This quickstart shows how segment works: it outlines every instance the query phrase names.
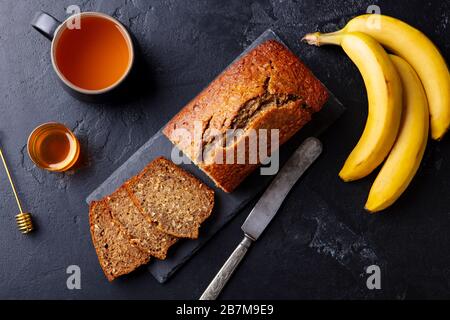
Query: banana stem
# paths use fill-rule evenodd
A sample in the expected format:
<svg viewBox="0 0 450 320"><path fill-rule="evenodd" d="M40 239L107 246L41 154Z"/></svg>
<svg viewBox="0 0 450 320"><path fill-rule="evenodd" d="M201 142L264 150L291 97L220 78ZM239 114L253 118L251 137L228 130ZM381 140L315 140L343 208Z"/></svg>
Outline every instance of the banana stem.
<svg viewBox="0 0 450 320"><path fill-rule="evenodd" d="M306 42L310 45L320 46L325 45L341 45L341 40L342 42L343 35L342 31L338 31L334 32L328 33L323 34L319 32L311 33L305 35L301 40Z"/></svg>

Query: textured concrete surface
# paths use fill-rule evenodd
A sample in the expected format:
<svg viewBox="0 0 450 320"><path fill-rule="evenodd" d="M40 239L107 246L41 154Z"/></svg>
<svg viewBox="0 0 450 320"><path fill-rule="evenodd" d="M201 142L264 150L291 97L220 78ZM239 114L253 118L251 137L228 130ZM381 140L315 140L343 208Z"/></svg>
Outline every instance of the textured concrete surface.
<svg viewBox="0 0 450 320"><path fill-rule="evenodd" d="M252 206L245 210L225 228L165 285L160 285L143 269L112 284L108 283L102 274L90 241L85 197L197 93L267 27L273 28L347 107L349 111L323 136L324 154L289 196L276 219L249 254L223 293L224 299L273 298L394 298L450 298L450 141L448 137L442 142L429 144L421 168L408 191L390 210L380 215L368 215L362 208L374 175L358 182L347 184L338 179L337 173L362 131L367 110L364 86L357 70L339 48L312 48L297 41L304 33L317 30L335 30L353 16L365 12L368 5L377 4L383 13L398 17L420 28L438 45L446 59L450 61L449 25L450 5L444 1L334 1L291 0L239 1L156 1L122 0L94 1L24 1L0 0L0 139L14 176L25 208L32 212L38 231L28 237L16 231L14 215L18 212L4 172L0 169L0 298L57 298L70 299L93 298L198 298L204 289L241 238L240 226ZM37 10L42 9L63 20L66 6L77 3L83 11L98 10L113 15L129 27L136 39L143 62L140 66L140 84L118 104L90 104L77 101L61 89L51 68L49 51L50 43L30 27L29 23ZM74 130L83 145L83 166L76 171L63 174L52 174L36 168L26 154L26 137L37 124L53 120L62 122ZM365 266L378 264L382 271L382 290L371 291L366 288ZM66 268L73 264L80 265L82 290L68 290Z"/></svg>

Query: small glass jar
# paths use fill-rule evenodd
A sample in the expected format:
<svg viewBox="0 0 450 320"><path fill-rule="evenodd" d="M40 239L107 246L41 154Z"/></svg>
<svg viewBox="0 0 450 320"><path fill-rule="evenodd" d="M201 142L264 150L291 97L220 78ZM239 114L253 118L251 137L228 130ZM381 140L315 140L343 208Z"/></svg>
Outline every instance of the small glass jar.
<svg viewBox="0 0 450 320"><path fill-rule="evenodd" d="M48 171L59 172L67 171L75 165L80 155L80 145L78 140L71 130L62 124L54 122L50 122L41 125L33 130L28 139L27 147L30 158L37 166Z"/></svg>

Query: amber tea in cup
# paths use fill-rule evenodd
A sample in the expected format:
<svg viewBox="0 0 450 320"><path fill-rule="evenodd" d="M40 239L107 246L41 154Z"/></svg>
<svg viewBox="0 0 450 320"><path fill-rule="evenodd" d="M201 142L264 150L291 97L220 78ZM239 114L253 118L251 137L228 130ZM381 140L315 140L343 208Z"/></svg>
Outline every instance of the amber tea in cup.
<svg viewBox="0 0 450 320"><path fill-rule="evenodd" d="M71 29L65 28L60 34L55 43L55 63L64 78L77 87L87 90L101 90L112 86L121 80L127 72L131 63L131 42L121 26L111 19L98 15L81 15L80 29Z"/></svg>
<svg viewBox="0 0 450 320"><path fill-rule="evenodd" d="M80 152L80 146L76 137L68 128L61 124L52 122L38 126L30 135L28 139L28 152L31 159L35 164L41 168L51 171L60 172L70 169L77 162Z"/></svg>
<svg viewBox="0 0 450 320"><path fill-rule="evenodd" d="M38 12L32 22L32 26L51 41L51 58L53 67L64 87L70 93L82 100L95 101L95 98L106 96L112 91L123 83L130 73L134 62L134 51L131 36L123 25L113 17L99 12L84 12L72 15L62 22L44 12Z"/></svg>

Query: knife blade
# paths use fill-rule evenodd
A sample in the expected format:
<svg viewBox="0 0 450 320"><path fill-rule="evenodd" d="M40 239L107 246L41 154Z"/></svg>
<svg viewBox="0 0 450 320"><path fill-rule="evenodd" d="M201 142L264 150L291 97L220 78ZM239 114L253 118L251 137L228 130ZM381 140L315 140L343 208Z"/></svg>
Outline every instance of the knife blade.
<svg viewBox="0 0 450 320"><path fill-rule="evenodd" d="M244 238L228 259L202 295L199 300L215 300L245 255L252 243L257 240L275 216L288 193L297 181L322 152L322 144L318 139L311 137L305 140L297 149L285 164L271 183L250 213L241 228L244 232Z"/></svg>
<svg viewBox="0 0 450 320"><path fill-rule="evenodd" d="M307 138L304 142L294 153L288 160L271 183L250 213L241 228L247 236L256 241L275 215L289 192L296 182L303 174L311 164L315 161L322 151L322 146L320 141L315 138Z"/></svg>

